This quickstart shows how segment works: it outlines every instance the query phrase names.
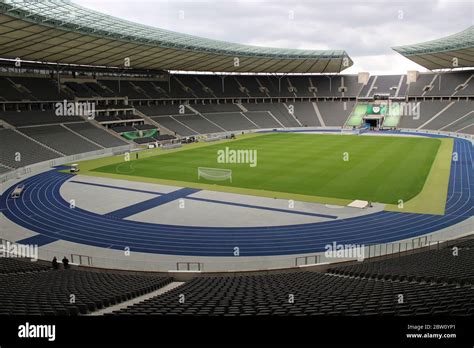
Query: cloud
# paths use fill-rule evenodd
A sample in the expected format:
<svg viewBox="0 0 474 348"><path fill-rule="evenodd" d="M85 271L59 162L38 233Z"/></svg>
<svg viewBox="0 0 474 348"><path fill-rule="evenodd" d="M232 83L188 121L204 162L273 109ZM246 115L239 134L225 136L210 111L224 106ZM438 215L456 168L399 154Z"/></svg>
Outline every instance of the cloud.
<svg viewBox="0 0 474 348"><path fill-rule="evenodd" d="M392 46L416 43L443 37L460 31L474 24L474 2L470 0L408 0L404 1L376 0L248 0L232 0L228 1L208 0L189 1L176 0L170 1L158 0L74 0L75 3L115 16L136 22L161 28L208 38L254 45L261 45L273 47L317 49L345 49L353 59L356 66L369 71L393 72L404 73L408 67L423 70L419 66L400 56L391 49Z"/></svg>

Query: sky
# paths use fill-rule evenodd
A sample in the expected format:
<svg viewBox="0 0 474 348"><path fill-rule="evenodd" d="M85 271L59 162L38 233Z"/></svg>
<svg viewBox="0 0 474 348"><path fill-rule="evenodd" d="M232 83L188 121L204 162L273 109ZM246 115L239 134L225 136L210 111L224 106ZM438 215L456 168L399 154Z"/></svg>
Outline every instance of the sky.
<svg viewBox="0 0 474 348"><path fill-rule="evenodd" d="M474 0L332 0L164 0L72 0L78 4L120 18L164 29L215 39L253 45L286 48L315 49L342 49L347 51L355 64L343 73L357 73L361 71L367 71L373 74L393 74L404 73L408 70L427 71L423 68L391 50L393 46L418 43L439 38L459 32L474 24Z"/></svg>

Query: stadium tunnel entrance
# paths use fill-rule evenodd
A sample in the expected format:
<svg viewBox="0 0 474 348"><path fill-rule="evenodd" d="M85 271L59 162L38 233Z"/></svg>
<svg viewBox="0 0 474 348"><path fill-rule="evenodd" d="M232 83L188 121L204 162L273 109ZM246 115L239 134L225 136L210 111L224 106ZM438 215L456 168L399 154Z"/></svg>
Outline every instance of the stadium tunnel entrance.
<svg viewBox="0 0 474 348"><path fill-rule="evenodd" d="M373 129L380 128L382 124L383 119L378 117L376 118L372 118L372 117L370 118L364 118L364 120L366 128Z"/></svg>

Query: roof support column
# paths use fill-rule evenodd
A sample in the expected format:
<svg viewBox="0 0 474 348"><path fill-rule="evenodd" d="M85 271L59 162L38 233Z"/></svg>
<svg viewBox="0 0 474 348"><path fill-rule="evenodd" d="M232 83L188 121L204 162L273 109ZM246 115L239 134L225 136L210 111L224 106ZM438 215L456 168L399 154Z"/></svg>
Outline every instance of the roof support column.
<svg viewBox="0 0 474 348"><path fill-rule="evenodd" d="M221 74L221 81L222 93L225 93L225 85L224 80L226 76L227 75Z"/></svg>

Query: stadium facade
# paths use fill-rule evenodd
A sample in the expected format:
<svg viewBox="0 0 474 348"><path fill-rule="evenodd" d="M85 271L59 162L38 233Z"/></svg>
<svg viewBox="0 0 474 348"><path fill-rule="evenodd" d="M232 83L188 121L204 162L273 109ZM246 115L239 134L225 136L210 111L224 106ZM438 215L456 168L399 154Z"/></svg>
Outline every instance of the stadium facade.
<svg viewBox="0 0 474 348"><path fill-rule="evenodd" d="M472 69L391 75L338 74L354 63L344 50L324 51L264 48L206 39L150 27L107 16L66 1L0 1L0 141L0 180L3 184L0 198L1 238L8 242L39 246L39 259L50 260L57 254L68 256L75 265L73 271L60 273L41 262L33 265L23 260L0 259L0 269L8 281L0 282L0 313L10 315L34 314L73 315L90 313L188 315L304 315L327 314L364 315L473 314L472 279L472 239L453 240L461 236L472 235L472 146L474 130L474 73ZM304 206L296 211L277 204L288 204L268 194L256 197L159 183L123 181L119 174L130 174L135 168L125 167L116 177L79 175L69 172L80 160L113 160L111 156L141 156L145 148L157 146L160 151L178 149L194 142L232 141L237 137L261 133L342 133L449 139L448 157L454 154L462 159L442 168L446 181L441 211L418 211L410 205L406 213L369 201L363 210L321 202L299 202ZM458 58L456 68L472 68L472 27L458 34L424 44L396 47L396 51L429 69L453 68L451 58ZM322 250L331 236L339 236L337 243L355 243L362 240L366 262L359 264L350 258L345 266L332 265ZM65 108L93 102L94 114L57 114L58 103ZM192 214L170 213L167 204L185 201L193 207ZM127 308L129 299L164 288L167 292ZM270 272L233 278L225 271L242 272L250 270ZM67 290L83 295L72 305L63 284L74 284ZM402 292L420 300L402 303L392 300ZM453 244L463 251L459 259L449 259ZM151 275L123 273L116 269L158 272ZM292 291L299 295L297 306L285 300ZM190 295L185 305L174 300L183 292ZM238 210L245 211L229 222L221 217L232 217ZM193 72L188 74L169 73L174 70ZM413 106L408 112L401 111L406 104ZM232 74L202 74L198 72L236 73ZM55 291L66 294L57 300ZM209 224L211 214L218 225ZM18 300L28 305L16 308ZM111 304L126 304L110 310ZM210 276L206 271L225 273ZM107 272L92 267L115 269Z"/></svg>

